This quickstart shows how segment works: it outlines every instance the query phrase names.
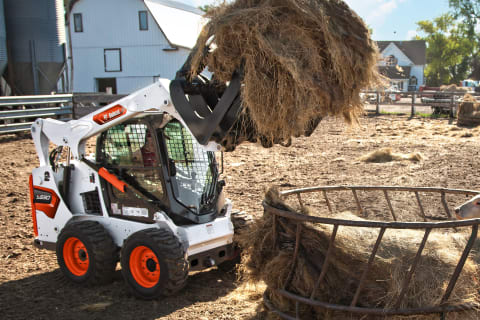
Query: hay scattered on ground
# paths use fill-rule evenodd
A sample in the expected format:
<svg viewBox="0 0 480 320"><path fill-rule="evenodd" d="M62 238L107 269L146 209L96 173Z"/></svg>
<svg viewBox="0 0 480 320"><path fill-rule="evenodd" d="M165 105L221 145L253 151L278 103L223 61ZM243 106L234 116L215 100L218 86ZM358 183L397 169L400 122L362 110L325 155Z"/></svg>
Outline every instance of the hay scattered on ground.
<svg viewBox="0 0 480 320"><path fill-rule="evenodd" d="M421 153L417 152L409 153L410 154L393 153L391 148L381 148L365 155L359 158L360 161L375 163L383 163L387 162L396 161L408 160L416 162L423 160L424 158Z"/></svg>
<svg viewBox="0 0 480 320"><path fill-rule="evenodd" d="M406 230L387 230L356 306L378 308L389 308L395 305L404 280L424 235L424 231ZM270 289L283 289L292 267L296 229L296 225L283 217L277 217L277 247L273 242L272 215L266 214L257 220L248 233L242 237L241 242L244 249L244 256L250 281L264 281ZM315 292L314 299L335 304L350 305L378 234L379 229L345 227L341 226L338 231L335 248L328 270L323 281ZM416 271L400 308L413 308L431 306L439 303L448 284L451 275L456 266L466 241L464 233L442 233L445 231L432 231ZM297 263L286 290L308 298L312 293L323 266L332 230L332 226L316 224L303 224ZM461 303L478 303L479 299L477 275L478 267L472 260L468 259L448 302L452 304ZM360 316L349 316L339 312L329 312L320 308L313 308L300 304L300 311L302 318L315 319L360 319ZM284 312L295 312L295 304L270 290L268 294L274 305ZM290 211L295 211L281 200L275 189L267 191L265 201L278 208ZM475 310L462 313L450 313L447 319L478 319L480 313ZM343 219L362 220L351 213L344 213L337 218ZM438 315L411 316L410 319L438 319Z"/></svg>
<svg viewBox="0 0 480 320"><path fill-rule="evenodd" d="M249 128L249 132L240 133L247 136L253 132L261 142L288 143L291 137L311 133L323 116L330 115L341 115L350 123L363 109L359 93L363 89L378 84L379 80L376 64L378 51L364 22L341 0L237 0L229 4L225 3L209 12L210 21L204 28L197 42L192 62L192 74L196 76L206 65L218 81L225 82L230 80L235 70L243 70L242 102L244 107L240 119L251 122L244 128ZM207 55L206 42L213 36L213 45Z"/></svg>

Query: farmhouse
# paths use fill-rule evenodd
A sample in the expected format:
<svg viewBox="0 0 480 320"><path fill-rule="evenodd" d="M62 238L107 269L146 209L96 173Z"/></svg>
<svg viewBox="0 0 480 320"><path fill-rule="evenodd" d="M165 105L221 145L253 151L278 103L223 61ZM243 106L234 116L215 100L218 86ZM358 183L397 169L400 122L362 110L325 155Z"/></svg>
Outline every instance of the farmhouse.
<svg viewBox="0 0 480 320"><path fill-rule="evenodd" d="M176 72L185 60L195 43L204 21L201 10L174 1L164 0L78 0L71 1L69 10L70 66L74 92L109 92L121 94L127 94L153 83L159 78L173 78Z"/></svg>
<svg viewBox="0 0 480 320"><path fill-rule="evenodd" d="M414 91L418 89L420 85L424 84L424 71L426 63L426 45L424 40L413 40L411 41L377 41L377 45L379 49L381 56L378 63L380 73L388 77L391 85L396 85L400 91Z"/></svg>

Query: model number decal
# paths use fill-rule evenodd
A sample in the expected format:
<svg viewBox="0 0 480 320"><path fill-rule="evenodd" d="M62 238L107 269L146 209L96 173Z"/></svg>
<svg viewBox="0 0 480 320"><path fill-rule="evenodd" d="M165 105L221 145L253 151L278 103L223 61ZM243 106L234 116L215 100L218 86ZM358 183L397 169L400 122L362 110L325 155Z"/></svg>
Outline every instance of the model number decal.
<svg viewBox="0 0 480 320"><path fill-rule="evenodd" d="M34 189L34 201L35 203L39 203L50 204L52 199L52 195L49 192L36 189Z"/></svg>

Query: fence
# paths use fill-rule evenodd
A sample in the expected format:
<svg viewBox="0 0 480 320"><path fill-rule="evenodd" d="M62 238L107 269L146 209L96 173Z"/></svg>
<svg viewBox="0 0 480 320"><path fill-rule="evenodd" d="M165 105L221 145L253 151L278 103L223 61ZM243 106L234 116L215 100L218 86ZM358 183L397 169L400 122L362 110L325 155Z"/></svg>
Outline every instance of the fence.
<svg viewBox="0 0 480 320"><path fill-rule="evenodd" d="M31 125L36 118L43 117L54 117L61 120L71 119L72 113L72 94L62 94L60 95L49 95L27 96L0 97L0 133L12 133L30 130Z"/></svg>
<svg viewBox="0 0 480 320"><path fill-rule="evenodd" d="M366 91L363 93L364 101L376 106L375 110L376 114L380 114L380 105L397 106L409 106L412 118L416 113L416 107L422 106L425 107L431 107L434 114L448 113L451 118L454 118L459 105L462 101L465 92L461 91L454 92L436 91L417 91L398 92ZM468 93L474 96L479 96L480 94L475 92L476 93Z"/></svg>
<svg viewBox="0 0 480 320"><path fill-rule="evenodd" d="M101 93L89 94L76 93L76 94L43 95L29 96L22 96L0 97L0 134L13 133L29 131L32 124L35 119L48 117L57 119L63 121L67 121L73 119L77 119L101 107L121 98L124 95L109 95Z"/></svg>
<svg viewBox="0 0 480 320"><path fill-rule="evenodd" d="M73 94L0 97L0 134L21 132L30 130L31 125L36 118L49 117L53 117L63 121L73 119L77 119L99 108L125 96L123 95L112 95L101 93L77 93ZM376 106L375 112L380 115L380 106L383 105L390 107L395 106L410 106L412 118L416 113L416 107L421 106L432 108L433 113L447 113L453 118L465 92L416 91L397 92L366 91L362 93L366 102ZM480 93L470 93L474 96L480 96Z"/></svg>

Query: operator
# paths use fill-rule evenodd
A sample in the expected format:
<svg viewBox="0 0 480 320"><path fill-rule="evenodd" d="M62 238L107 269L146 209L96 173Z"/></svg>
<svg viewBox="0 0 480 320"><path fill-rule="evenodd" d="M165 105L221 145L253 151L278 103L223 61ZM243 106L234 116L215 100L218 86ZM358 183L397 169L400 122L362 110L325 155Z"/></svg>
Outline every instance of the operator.
<svg viewBox="0 0 480 320"><path fill-rule="evenodd" d="M145 143L140 149L136 150L133 154L133 160L138 163L142 158L144 167L153 167L158 166L156 154L156 150L155 141L153 137L149 131L147 131L146 134Z"/></svg>

